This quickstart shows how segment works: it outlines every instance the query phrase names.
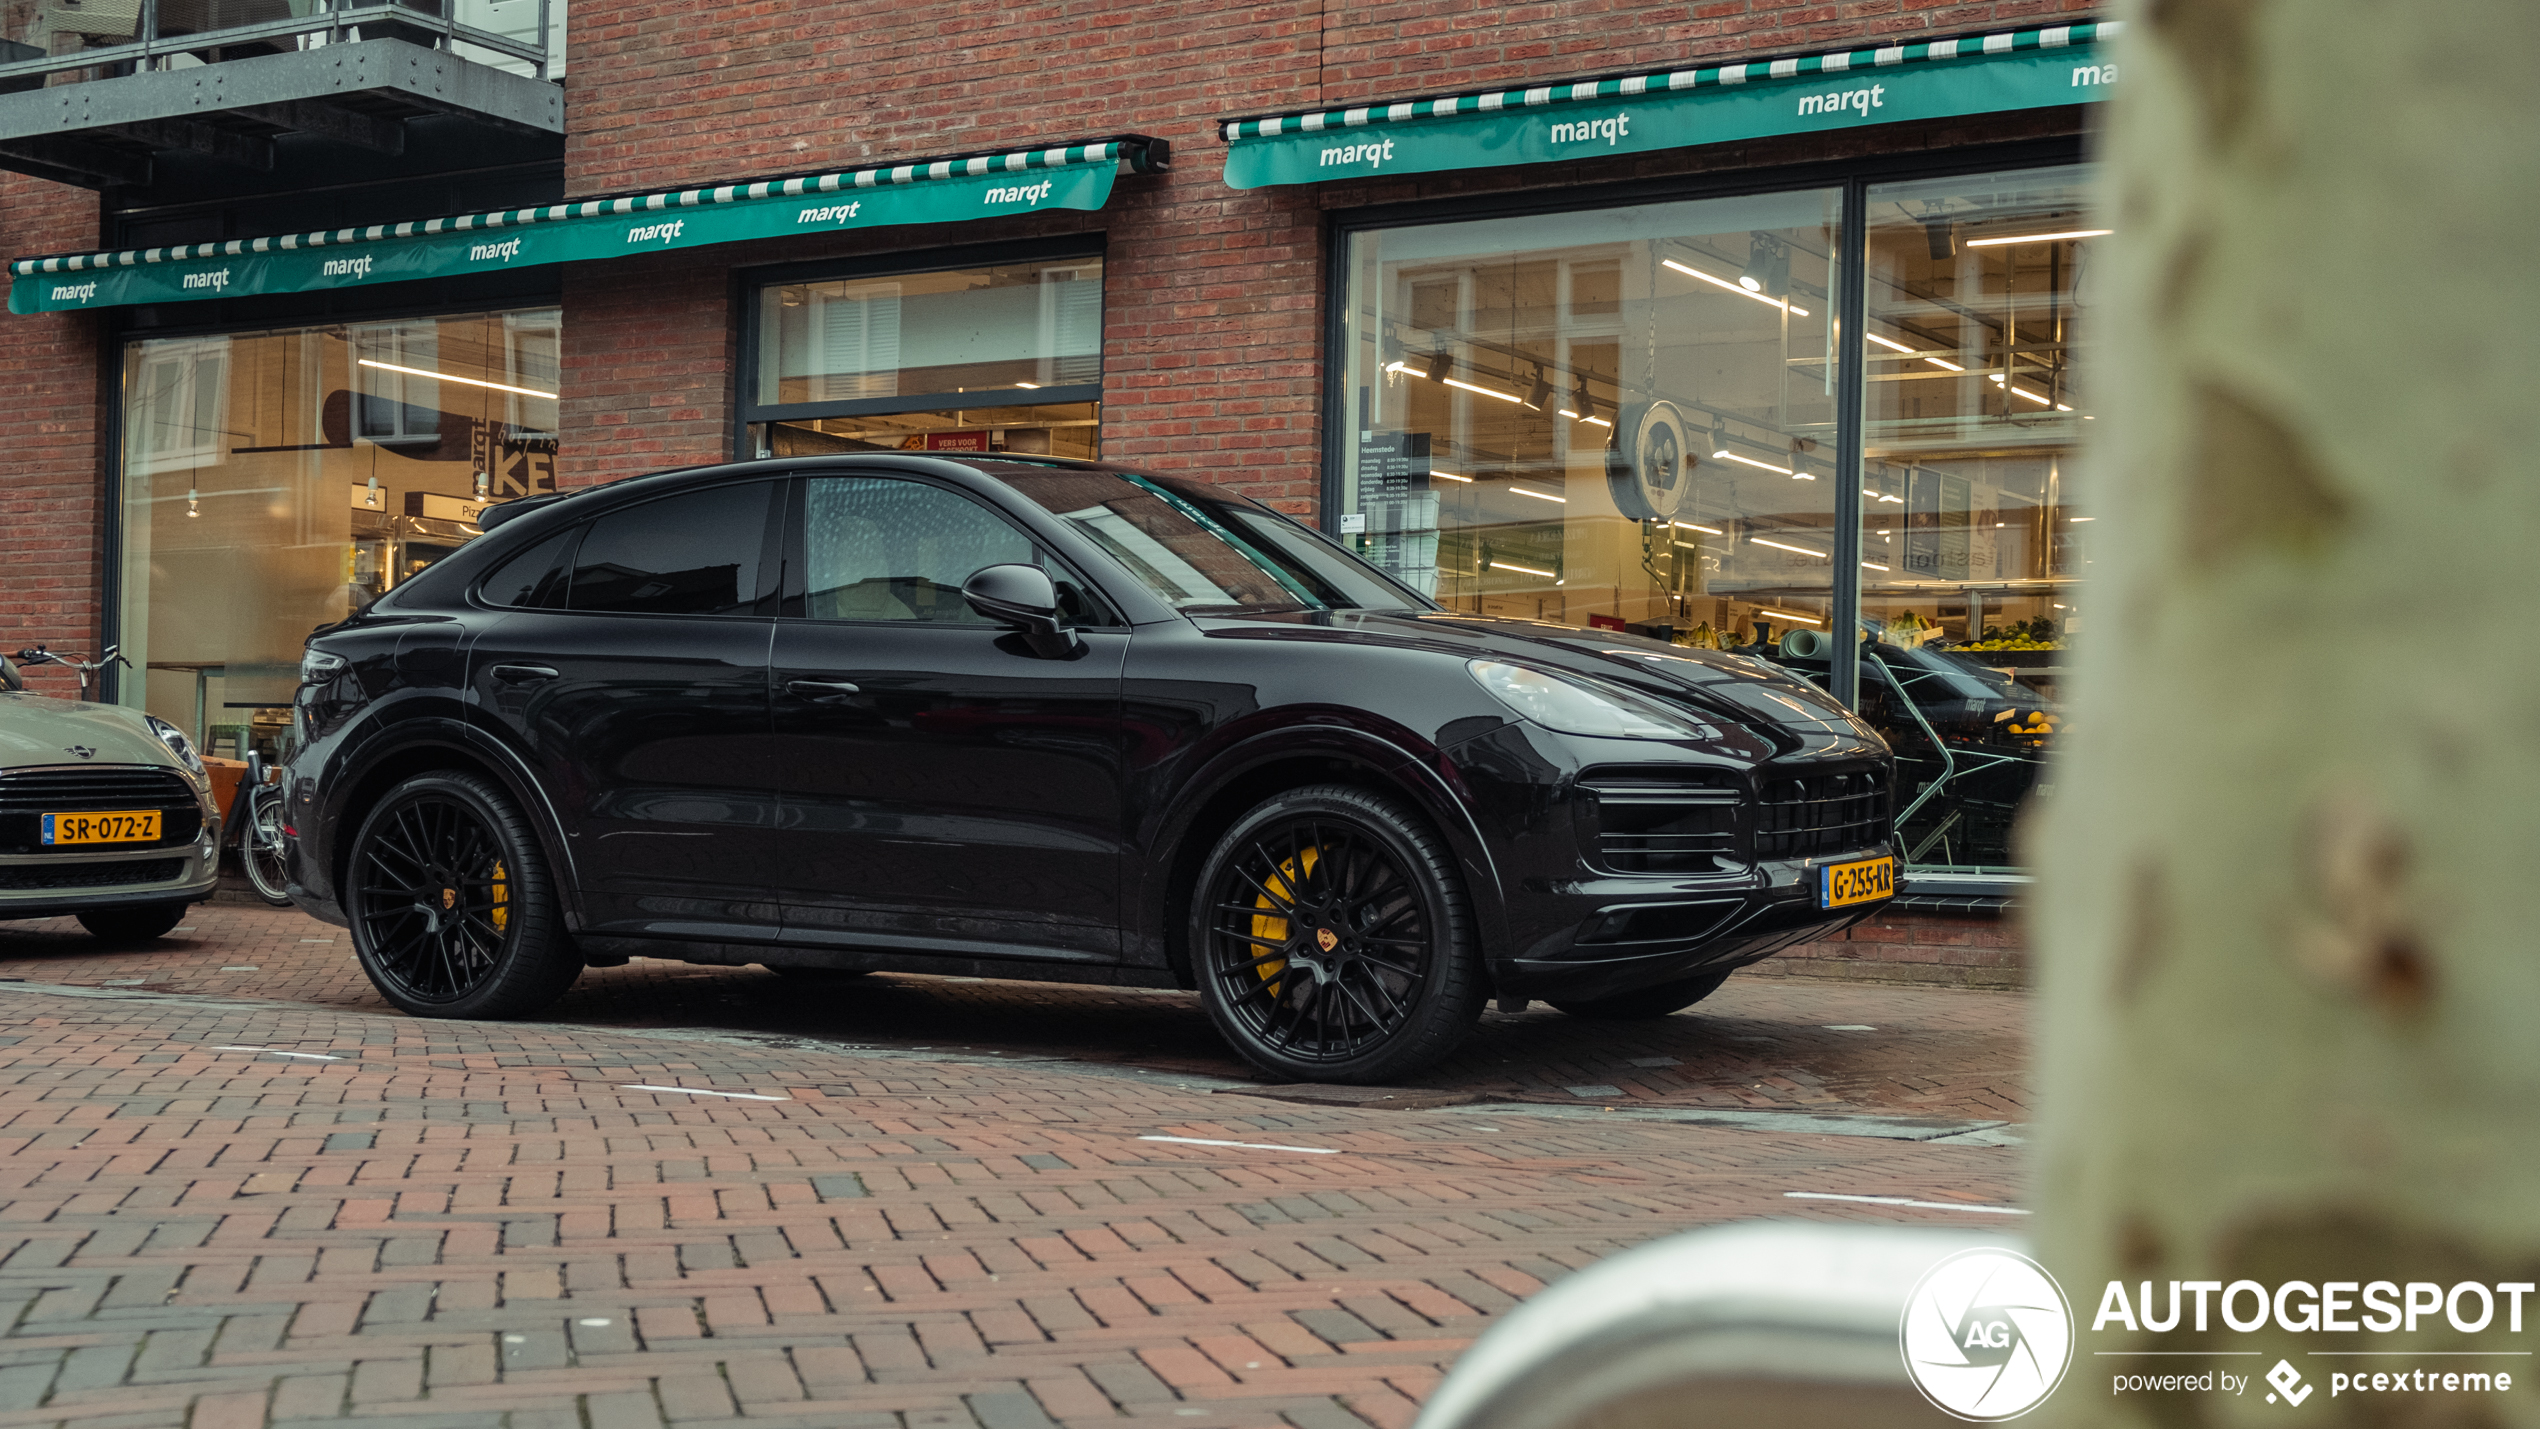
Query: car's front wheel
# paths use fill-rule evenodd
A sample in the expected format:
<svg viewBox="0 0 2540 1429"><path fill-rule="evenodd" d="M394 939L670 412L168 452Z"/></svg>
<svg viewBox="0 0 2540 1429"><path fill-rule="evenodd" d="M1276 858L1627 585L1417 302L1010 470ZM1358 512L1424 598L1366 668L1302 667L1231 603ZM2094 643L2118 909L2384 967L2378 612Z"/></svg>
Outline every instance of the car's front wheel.
<svg viewBox="0 0 2540 1429"><path fill-rule="evenodd" d="M1569 1015L1601 1019L1634 1020L1664 1017L1703 1000L1726 982L1731 970L1723 969L1596 999L1551 999L1549 1005Z"/></svg>
<svg viewBox="0 0 2540 1429"><path fill-rule="evenodd" d="M1243 816L1224 834L1202 867L1190 923L1190 947L1204 1005L1221 1034L1253 1066L1283 1079L1371 1083L1419 1070L1445 1057L1475 1025L1486 997L1466 897L1450 850L1424 820L1392 799L1356 787L1310 787L1273 797Z"/></svg>
<svg viewBox="0 0 2540 1429"><path fill-rule="evenodd" d="M187 902L174 902L96 909L76 914L77 921L93 936L110 941L134 941L158 938L175 928L190 910Z"/></svg>
<svg viewBox="0 0 2540 1429"><path fill-rule="evenodd" d="M388 793L362 822L353 842L346 880L346 907L360 964L384 997L410 1014L454 1018L502 1018L532 1013L553 1001L578 976L582 963L567 934L545 853L524 817L501 790L480 777L435 772L409 780Z"/></svg>

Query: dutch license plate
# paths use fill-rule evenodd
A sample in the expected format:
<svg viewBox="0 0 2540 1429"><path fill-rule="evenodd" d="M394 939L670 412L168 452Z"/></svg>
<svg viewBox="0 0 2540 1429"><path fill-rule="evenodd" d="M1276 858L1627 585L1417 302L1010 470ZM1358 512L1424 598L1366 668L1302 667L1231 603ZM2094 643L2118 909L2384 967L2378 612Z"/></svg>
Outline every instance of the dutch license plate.
<svg viewBox="0 0 2540 1429"><path fill-rule="evenodd" d="M1891 857L1882 857L1826 866L1821 869L1820 904L1821 908L1833 908L1891 897L1895 891L1895 860Z"/></svg>
<svg viewBox="0 0 2540 1429"><path fill-rule="evenodd" d="M41 815L41 843L47 845L73 845L157 841L161 836L161 811L138 811L90 813L45 813Z"/></svg>

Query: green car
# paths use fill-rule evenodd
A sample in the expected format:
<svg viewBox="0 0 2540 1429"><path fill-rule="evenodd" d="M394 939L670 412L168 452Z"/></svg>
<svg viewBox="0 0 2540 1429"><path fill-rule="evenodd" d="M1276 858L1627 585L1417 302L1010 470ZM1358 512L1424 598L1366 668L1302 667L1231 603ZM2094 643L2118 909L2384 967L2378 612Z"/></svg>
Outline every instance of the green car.
<svg viewBox="0 0 2540 1429"><path fill-rule="evenodd" d="M27 692L15 666L0 656L0 920L74 915L89 932L104 939L153 939L176 927L192 904L210 899L219 878L218 814L206 769L184 733L162 720L122 706L66 700Z"/></svg>

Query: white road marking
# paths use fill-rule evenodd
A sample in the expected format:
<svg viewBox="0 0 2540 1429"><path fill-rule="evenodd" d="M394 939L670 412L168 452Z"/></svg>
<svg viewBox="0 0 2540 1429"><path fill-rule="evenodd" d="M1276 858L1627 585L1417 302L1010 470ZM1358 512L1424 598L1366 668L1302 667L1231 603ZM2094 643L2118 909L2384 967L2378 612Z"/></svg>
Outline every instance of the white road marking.
<svg viewBox="0 0 2540 1429"><path fill-rule="evenodd" d="M251 1046L222 1046L211 1049L217 1051L265 1053L293 1058L313 1060L344 1060L339 1057L323 1054L314 1054Z"/></svg>
<svg viewBox="0 0 2540 1429"><path fill-rule="evenodd" d="M1853 1032L1864 1032L1877 1030L1874 1026L1864 1025L1825 1025L1823 1030L1831 1030Z"/></svg>
<svg viewBox="0 0 2540 1429"><path fill-rule="evenodd" d="M1159 1135L1143 1135L1137 1139L1144 1141L1218 1147L1294 1152L1310 1154L1342 1154L1338 1148L1318 1148L1273 1144L1264 1144Z"/></svg>
<svg viewBox="0 0 2540 1429"><path fill-rule="evenodd" d="M789 1096L777 1096L640 1084L622 1084L619 1089L739 1099L757 1100L769 1102L791 1100Z"/></svg>
<svg viewBox="0 0 2540 1429"><path fill-rule="evenodd" d="M1873 1204L1976 1213L2014 1215L2029 1215L2031 1211L2021 1208L1975 1204L1938 1202L1896 1197L1794 1191L1784 1193L1786 1198Z"/></svg>
<svg viewBox="0 0 2540 1429"><path fill-rule="evenodd" d="M578 1325L585 1327L606 1327L612 1324L612 1320L605 1318L585 1318L577 1321Z"/></svg>
<svg viewBox="0 0 2540 1429"><path fill-rule="evenodd" d="M221 971L256 971L261 969L258 965L231 965L222 967Z"/></svg>

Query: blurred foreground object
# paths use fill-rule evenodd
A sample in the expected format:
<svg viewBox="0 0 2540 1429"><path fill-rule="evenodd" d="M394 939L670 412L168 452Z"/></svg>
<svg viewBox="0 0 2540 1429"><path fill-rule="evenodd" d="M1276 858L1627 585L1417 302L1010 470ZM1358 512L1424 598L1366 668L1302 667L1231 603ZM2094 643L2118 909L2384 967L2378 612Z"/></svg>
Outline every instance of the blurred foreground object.
<svg viewBox="0 0 2540 1429"><path fill-rule="evenodd" d="M2118 613L2080 642L2066 745L2030 835L2041 886L2032 917L2041 971L2038 1244L2084 1317L2085 1353L2288 1354L2314 1379L2345 1365L2306 1354L2525 1352L2524 1335L2473 1339L2438 1316L2368 1339L2087 1324L2108 1283L2498 1282L2540 1279L2540 1045L2529 1029L2540 986L2524 896L2540 814L2540 748L2526 728L2540 676L2530 538L2540 527L2540 268L2540 100L2526 61L2540 46L2540 7L2522 0L2418 6L2163 1L2129 5L2104 151L2104 261L2092 471L2101 506L2088 538L2097 609ZM2067 1388L2041 1419L2132 1426L2228 1412ZM2385 1422L2389 1413L2469 1414L2462 1422L2533 1422L2518 1372L2515 1403L2401 1406L2324 1395L2310 1422ZM2179 737L2180 710L2211 711L2194 738Z"/></svg>
<svg viewBox="0 0 2540 1429"><path fill-rule="evenodd" d="M2016 1239L1971 1231L1767 1221L1687 1232L1623 1252L1550 1286L1503 1318L1467 1351L1429 1399L1414 1429L1877 1429L1950 1423L1911 1385L1899 1347L1900 1315L1916 1283L1944 1257L1973 1248L2023 1248Z"/></svg>

